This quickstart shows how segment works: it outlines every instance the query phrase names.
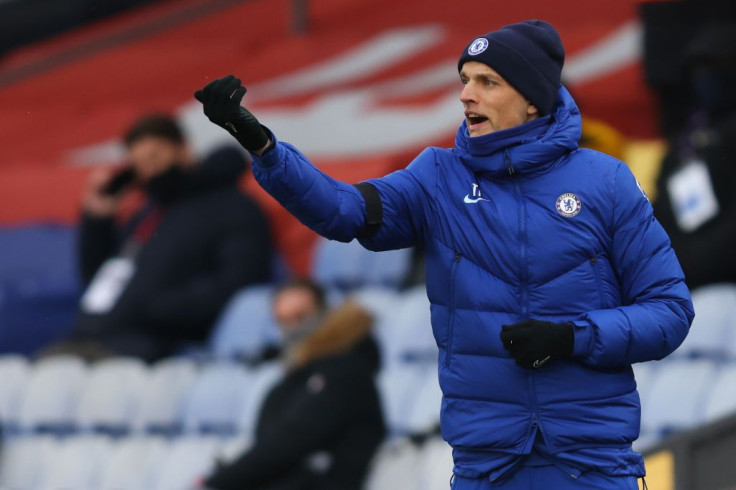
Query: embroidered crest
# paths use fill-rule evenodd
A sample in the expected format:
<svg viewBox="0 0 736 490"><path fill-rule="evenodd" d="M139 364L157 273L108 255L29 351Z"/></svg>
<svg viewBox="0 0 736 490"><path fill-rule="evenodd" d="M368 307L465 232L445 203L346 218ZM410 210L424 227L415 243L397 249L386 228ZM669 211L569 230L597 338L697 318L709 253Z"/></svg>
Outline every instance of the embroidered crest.
<svg viewBox="0 0 736 490"><path fill-rule="evenodd" d="M481 37L474 40L470 45L467 52L471 55L477 55L483 52L487 49L489 43L486 38Z"/></svg>
<svg viewBox="0 0 736 490"><path fill-rule="evenodd" d="M582 203L579 197L572 193L564 193L557 198L556 204L556 208L560 215L569 218L576 216L580 211L582 207Z"/></svg>

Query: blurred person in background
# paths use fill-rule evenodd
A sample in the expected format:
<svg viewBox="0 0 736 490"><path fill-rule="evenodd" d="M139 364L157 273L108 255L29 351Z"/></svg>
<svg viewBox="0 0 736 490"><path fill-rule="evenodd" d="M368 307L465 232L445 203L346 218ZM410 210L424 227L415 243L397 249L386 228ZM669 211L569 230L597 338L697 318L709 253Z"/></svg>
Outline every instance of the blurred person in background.
<svg viewBox="0 0 736 490"><path fill-rule="evenodd" d="M657 183L657 198L654 204L655 214L668 233L682 265L688 284L692 288L707 284L721 282L736 283L736 206L736 21L706 24L699 35L695 36L685 51L686 67L694 109L686 125L670 140L669 150L664 159Z"/></svg>
<svg viewBox="0 0 736 490"><path fill-rule="evenodd" d="M323 290L310 280L296 280L280 287L274 295L273 312L285 339L282 361L287 375L268 395L261 409L253 446L233 462L218 468L206 481L206 488L218 490L360 490L371 458L385 435L385 430L378 396L373 379L379 368L379 351L371 335L372 318L355 304L348 302L336 309L328 311Z"/></svg>
<svg viewBox="0 0 736 490"><path fill-rule="evenodd" d="M127 165L117 171L101 169L92 173L82 202L83 209L79 239L80 272L87 286L81 301L77 324L68 339L45 350L42 354L73 353L91 360L112 355L134 356L150 361L169 355L190 344L205 341L221 309L235 291L248 285L269 281L272 250L267 220L255 202L238 190L238 182L247 169L246 161L238 148L224 147L213 152L204 161L197 163L192 159L181 128L171 116L154 114L144 117L133 124L124 136ZM132 189L142 189L146 203L129 218L119 224L121 203Z"/></svg>
<svg viewBox="0 0 736 490"><path fill-rule="evenodd" d="M228 131L254 155L253 173L260 184L301 221L328 238L348 242L357 237L365 248L377 251L425 245L427 286L434 334L439 347L439 379L443 394L441 433L454 449L454 490L508 489L634 489L645 472L643 457L631 448L639 433L641 410L631 364L663 358L675 350L687 335L694 313L684 276L665 232L653 216L651 205L626 165L613 157L577 146L581 135L580 111L560 80L565 55L562 42L554 27L543 21L533 20L507 26L471 40L457 61L465 116L452 149L426 148L406 169L353 186L329 178L290 144L278 141L240 102L246 90L233 75L215 81L195 93L209 119Z"/></svg>

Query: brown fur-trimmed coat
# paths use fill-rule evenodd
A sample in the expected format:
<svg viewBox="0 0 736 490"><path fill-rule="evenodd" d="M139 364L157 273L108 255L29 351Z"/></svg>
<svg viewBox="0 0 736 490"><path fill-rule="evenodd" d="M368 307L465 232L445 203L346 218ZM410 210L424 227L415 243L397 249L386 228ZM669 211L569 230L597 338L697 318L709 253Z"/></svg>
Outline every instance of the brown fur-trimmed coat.
<svg viewBox="0 0 736 490"><path fill-rule="evenodd" d="M208 487L217 490L360 490L371 458L384 436L385 430L378 396L373 379L379 365L378 349L370 335L372 318L356 305L348 303L327 315L320 328L286 353L287 373L285 379L274 388L265 401L257 428L255 445L233 463L221 468L207 480Z"/></svg>

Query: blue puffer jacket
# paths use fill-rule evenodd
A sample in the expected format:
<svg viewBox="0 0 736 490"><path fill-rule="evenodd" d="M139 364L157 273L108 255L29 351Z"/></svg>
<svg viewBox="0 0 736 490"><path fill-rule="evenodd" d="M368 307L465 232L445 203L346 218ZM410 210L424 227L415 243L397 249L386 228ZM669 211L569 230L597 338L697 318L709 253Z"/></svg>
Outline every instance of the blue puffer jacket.
<svg viewBox="0 0 736 490"><path fill-rule="evenodd" d="M665 357L682 343L694 315L683 274L665 232L654 218L651 205L625 164L607 155L578 147L581 129L580 113L566 89L561 88L552 114L515 128L470 139L464 122L458 130L455 149L427 148L405 169L371 181L383 201L384 222L377 234L361 243L372 251L422 244L426 249L427 289L431 305L433 331L440 350L439 378L444 395L441 416L443 437L454 447L455 473L465 477L498 476L515 456L530 452L537 431L541 429L547 449L578 472L594 469L613 475L643 475L643 461L630 447L639 434L640 406L631 364ZM279 143L262 158L255 158L254 173L260 184L303 222L322 235L345 242L354 238L364 223L365 202L354 187L328 178L287 143ZM574 357L531 372L518 367L504 349L499 336L501 326L528 318L575 323Z"/></svg>

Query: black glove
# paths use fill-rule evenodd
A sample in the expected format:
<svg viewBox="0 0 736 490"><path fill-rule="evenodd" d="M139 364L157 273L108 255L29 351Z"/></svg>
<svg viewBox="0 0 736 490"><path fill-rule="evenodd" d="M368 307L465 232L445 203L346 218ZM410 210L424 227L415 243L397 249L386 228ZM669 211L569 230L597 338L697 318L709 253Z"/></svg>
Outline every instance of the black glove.
<svg viewBox="0 0 736 490"><path fill-rule="evenodd" d="M241 85L241 80L232 75L215 80L206 85L203 90L198 90L194 93L194 97L203 104L203 111L210 121L222 127L232 134L244 148L252 152L262 150L269 141L268 135L253 114L241 106L241 101L247 89Z"/></svg>
<svg viewBox="0 0 736 490"><path fill-rule="evenodd" d="M500 335L504 347L519 366L528 369L538 369L552 360L568 358L572 355L574 343L573 323L555 323L529 319L522 322L510 325L503 325Z"/></svg>

